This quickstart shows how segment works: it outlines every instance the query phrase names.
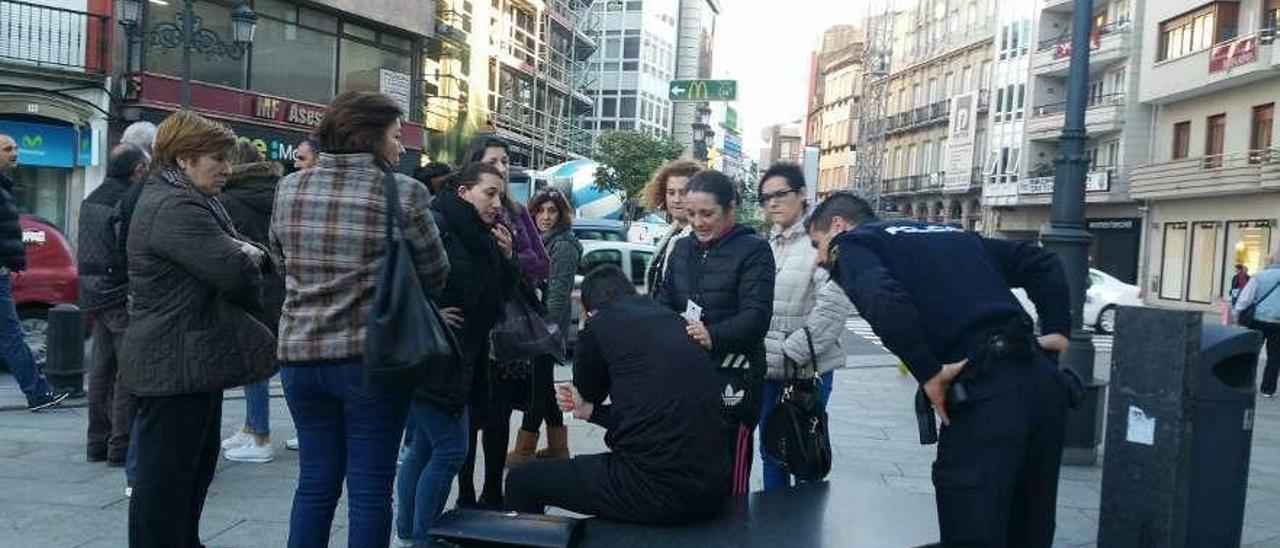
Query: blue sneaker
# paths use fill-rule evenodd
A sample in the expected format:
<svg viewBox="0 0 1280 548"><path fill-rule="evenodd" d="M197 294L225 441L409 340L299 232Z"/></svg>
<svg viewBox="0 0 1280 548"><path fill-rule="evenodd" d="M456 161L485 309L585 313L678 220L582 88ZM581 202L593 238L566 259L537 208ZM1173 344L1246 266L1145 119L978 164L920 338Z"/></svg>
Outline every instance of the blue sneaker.
<svg viewBox="0 0 1280 548"><path fill-rule="evenodd" d="M66 392L49 392L32 398L28 398L28 409L33 412L38 412L48 408L56 406L68 398L69 394Z"/></svg>

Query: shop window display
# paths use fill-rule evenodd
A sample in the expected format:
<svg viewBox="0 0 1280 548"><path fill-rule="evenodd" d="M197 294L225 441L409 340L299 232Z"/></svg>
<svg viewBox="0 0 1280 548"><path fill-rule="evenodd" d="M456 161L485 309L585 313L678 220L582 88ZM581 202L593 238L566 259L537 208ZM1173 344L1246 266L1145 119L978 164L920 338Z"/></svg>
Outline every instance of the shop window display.
<svg viewBox="0 0 1280 548"><path fill-rule="evenodd" d="M1188 228L1187 223L1181 222L1177 223L1165 223L1164 229L1161 274L1159 294L1162 299L1181 300L1183 294L1185 269L1186 247Z"/></svg>

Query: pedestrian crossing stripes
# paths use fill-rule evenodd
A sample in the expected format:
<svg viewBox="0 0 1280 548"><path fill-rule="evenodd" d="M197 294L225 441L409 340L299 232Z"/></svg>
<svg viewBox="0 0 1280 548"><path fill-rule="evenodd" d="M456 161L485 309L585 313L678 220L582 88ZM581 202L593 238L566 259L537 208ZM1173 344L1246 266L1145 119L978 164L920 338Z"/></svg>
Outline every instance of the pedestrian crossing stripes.
<svg viewBox="0 0 1280 548"><path fill-rule="evenodd" d="M884 346L880 338L876 336L870 325L863 318L854 316L846 320L846 329L870 343L874 344L883 348ZM1096 353L1111 353L1113 349L1114 338L1112 335L1098 334L1094 333L1092 338Z"/></svg>

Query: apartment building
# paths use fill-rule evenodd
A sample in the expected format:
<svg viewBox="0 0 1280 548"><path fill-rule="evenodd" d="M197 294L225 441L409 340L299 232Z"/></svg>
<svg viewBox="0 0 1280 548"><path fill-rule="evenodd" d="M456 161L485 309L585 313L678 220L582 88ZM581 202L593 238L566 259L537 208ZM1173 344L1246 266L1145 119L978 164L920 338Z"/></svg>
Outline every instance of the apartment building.
<svg viewBox="0 0 1280 548"><path fill-rule="evenodd" d="M854 164L857 139L857 118L862 85L863 31L852 25L839 25L825 31L815 60L817 65L815 82L819 90L815 95L817 103L808 120L808 126L813 127L817 137L811 144L819 149L816 191L819 197L850 188L854 175Z"/></svg>
<svg viewBox="0 0 1280 548"><path fill-rule="evenodd" d="M601 45L590 59L588 68L592 79L588 92L594 101L594 108L588 120L588 128L597 134L617 130L633 130L656 136L671 137L673 104L668 97L669 82L676 77L676 53L678 0L624 1L596 2L591 9L598 22L595 38Z"/></svg>
<svg viewBox="0 0 1280 548"><path fill-rule="evenodd" d="M1009 238L1035 239L1049 224L1057 160L1061 153L1060 139L1065 116L1070 55L1074 45L1071 39L1074 0L1057 0L1032 6L1008 3L1001 6L1012 13L1000 27L997 66L1030 63L1029 72L1023 72L1016 66L996 79L1005 81L994 87L993 142L982 167L987 180L983 203L990 207L990 233ZM1143 31L1141 24L1142 0L1112 0L1095 2L1089 43L1090 53L1086 114L1088 173L1086 181L1086 225L1094 238L1090 252L1091 265L1131 284L1138 279L1140 220L1139 204L1129 193L1130 170L1146 161L1150 142L1151 107L1136 100Z"/></svg>
<svg viewBox="0 0 1280 548"><path fill-rule="evenodd" d="M1277 247L1276 227L1280 212L1280 155L1273 137L1276 131L1275 107L1280 98L1280 45L1276 45L1280 1L1203 2L1196 0L1148 1L1142 11L1142 41L1139 100L1155 109L1149 163L1131 171L1130 193L1147 207L1143 228L1145 241L1140 281L1149 303L1166 307L1206 310L1229 298L1230 280L1239 264L1254 273L1267 263L1267 255Z"/></svg>
<svg viewBox="0 0 1280 548"><path fill-rule="evenodd" d="M986 157L989 103L987 89L992 82L994 14L995 3L957 0L921 0L904 14L907 21L906 52L896 52L888 82L881 207L890 214L907 218L953 223L968 229L981 229L981 160Z"/></svg>
<svg viewBox="0 0 1280 548"><path fill-rule="evenodd" d="M758 167L763 172L776 163L785 163L800 164L804 156L804 133L801 120L788 123L770 125L763 130L761 136L767 145L759 153Z"/></svg>

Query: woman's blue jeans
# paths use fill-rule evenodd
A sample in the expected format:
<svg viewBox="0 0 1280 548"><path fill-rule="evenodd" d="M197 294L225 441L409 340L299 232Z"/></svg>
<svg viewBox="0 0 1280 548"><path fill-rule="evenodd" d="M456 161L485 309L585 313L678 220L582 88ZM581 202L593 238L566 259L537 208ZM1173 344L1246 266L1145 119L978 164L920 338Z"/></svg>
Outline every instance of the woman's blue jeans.
<svg viewBox="0 0 1280 548"><path fill-rule="evenodd" d="M402 540L429 541L428 531L442 513L454 480L468 452L469 427L467 410L448 411L424 402L414 401L410 407L411 422L415 430L412 436L412 442L400 468L397 480L398 513L396 526L397 534Z"/></svg>
<svg viewBox="0 0 1280 548"><path fill-rule="evenodd" d="M763 486L765 491L792 486L792 477L776 465L765 453L763 434L767 420L769 414L779 402L786 383L782 381L765 379L763 386L761 409L758 430L761 436L759 445L762 464ZM819 400L825 410L832 390L833 372L829 371L819 377L820 383L818 389Z"/></svg>

